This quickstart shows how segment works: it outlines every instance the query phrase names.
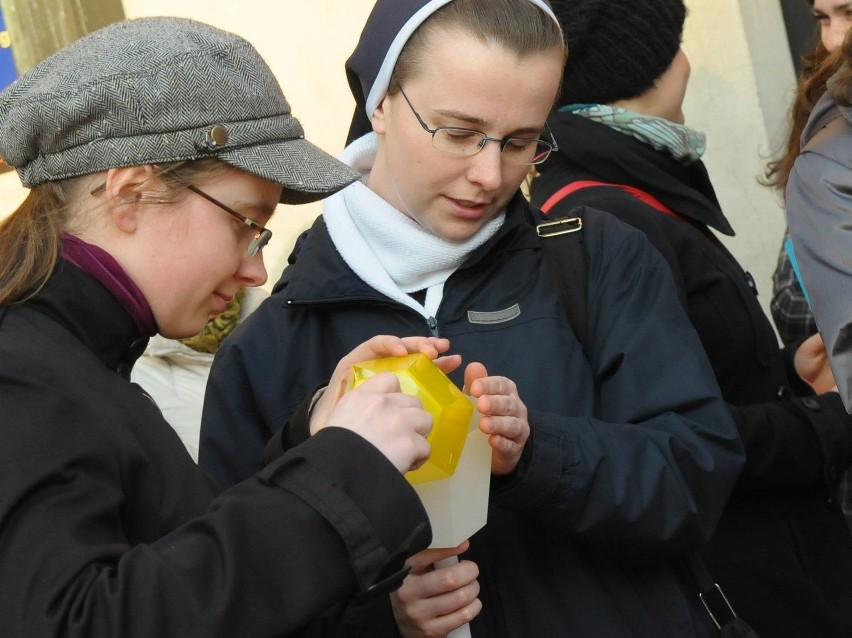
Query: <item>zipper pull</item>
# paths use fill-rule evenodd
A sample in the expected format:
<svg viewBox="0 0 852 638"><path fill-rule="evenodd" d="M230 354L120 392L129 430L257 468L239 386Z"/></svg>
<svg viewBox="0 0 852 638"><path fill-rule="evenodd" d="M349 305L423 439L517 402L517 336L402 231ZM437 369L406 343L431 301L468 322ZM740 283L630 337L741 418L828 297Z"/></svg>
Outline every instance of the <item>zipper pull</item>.
<svg viewBox="0 0 852 638"><path fill-rule="evenodd" d="M438 329L438 323L435 317L430 316L427 320L427 324L430 330L432 336L437 337L439 336Z"/></svg>

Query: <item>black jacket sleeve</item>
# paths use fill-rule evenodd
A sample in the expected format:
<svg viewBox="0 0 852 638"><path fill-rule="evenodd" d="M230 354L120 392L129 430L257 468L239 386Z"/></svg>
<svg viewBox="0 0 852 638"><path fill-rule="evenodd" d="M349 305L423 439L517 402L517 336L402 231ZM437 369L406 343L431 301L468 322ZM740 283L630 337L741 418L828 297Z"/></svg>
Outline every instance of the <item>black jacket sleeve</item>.
<svg viewBox="0 0 852 638"><path fill-rule="evenodd" d="M793 398L774 402L743 406L730 406L747 452L747 461L738 484L739 488L752 489L801 488L823 483L828 495L834 494L843 473L852 464L852 418L845 410L838 394L830 393L811 397Z"/></svg>
<svg viewBox="0 0 852 638"><path fill-rule="evenodd" d="M742 445L696 335L677 299L667 266L642 235L601 212L586 209L583 230L589 248L589 358L597 384L598 417L570 416L529 409L531 431L517 475L491 493L491 503L521 513L612 555L644 563L673 560L710 537L743 464Z"/></svg>
<svg viewBox="0 0 852 638"><path fill-rule="evenodd" d="M429 523L417 496L396 469L372 445L348 430L328 427L257 474L218 496L205 512L145 543L130 538L155 522L125 520L127 490L113 468L121 467L112 458L92 452L99 447L69 431L14 468L4 454L0 505L0 634L7 636L48 637L166 636L275 638L300 634L337 603L371 595L381 597L402 582L404 558L429 545ZM32 450L24 426L16 428L20 441L7 432L5 449ZM194 481L189 475L170 477L177 485ZM187 457L188 472L196 472ZM199 503L184 503L188 510Z"/></svg>
<svg viewBox="0 0 852 638"><path fill-rule="evenodd" d="M288 450L302 443L310 438L310 412L313 405L315 396L319 389L310 394L299 406L294 414L287 423L274 433L264 449L262 460L264 465L271 463L282 455Z"/></svg>

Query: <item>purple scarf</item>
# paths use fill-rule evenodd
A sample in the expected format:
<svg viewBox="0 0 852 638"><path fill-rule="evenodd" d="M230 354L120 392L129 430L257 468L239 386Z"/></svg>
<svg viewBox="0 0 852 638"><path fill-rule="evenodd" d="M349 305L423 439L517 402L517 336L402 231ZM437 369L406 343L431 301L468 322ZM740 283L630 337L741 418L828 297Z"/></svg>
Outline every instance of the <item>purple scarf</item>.
<svg viewBox="0 0 852 638"><path fill-rule="evenodd" d="M114 258L99 247L87 243L77 237L66 233L63 237L61 256L102 283L115 297L123 308L130 314L141 334L148 337L157 334L157 326L149 304L140 290Z"/></svg>

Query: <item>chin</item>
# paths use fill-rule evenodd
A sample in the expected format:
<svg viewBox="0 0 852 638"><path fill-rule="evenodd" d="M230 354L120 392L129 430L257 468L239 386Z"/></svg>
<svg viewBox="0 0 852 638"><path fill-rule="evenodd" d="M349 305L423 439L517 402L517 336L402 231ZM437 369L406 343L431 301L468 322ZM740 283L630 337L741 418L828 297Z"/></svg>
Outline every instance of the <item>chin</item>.
<svg viewBox="0 0 852 638"><path fill-rule="evenodd" d="M428 230L433 234L447 241L457 243L465 242L477 234L493 218L493 214L476 220L455 221L436 227L429 227Z"/></svg>
<svg viewBox="0 0 852 638"><path fill-rule="evenodd" d="M461 243L467 241L477 233L481 228L481 226L474 229L467 228L459 229L450 229L440 232L433 230L432 233L447 241L454 243Z"/></svg>
<svg viewBox="0 0 852 638"><path fill-rule="evenodd" d="M159 334L165 338L178 340L193 337L199 334L204 328L207 322L206 320L202 320L197 323L189 325L185 323L179 326L174 326L160 329ZM210 316L211 318L216 315L215 314Z"/></svg>

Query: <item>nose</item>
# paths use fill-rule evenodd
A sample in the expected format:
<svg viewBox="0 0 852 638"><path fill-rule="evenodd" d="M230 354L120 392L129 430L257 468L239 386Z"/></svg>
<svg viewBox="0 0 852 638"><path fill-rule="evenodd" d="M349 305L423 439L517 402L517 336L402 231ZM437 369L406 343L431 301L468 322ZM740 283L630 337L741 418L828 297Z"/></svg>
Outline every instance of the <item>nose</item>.
<svg viewBox="0 0 852 638"><path fill-rule="evenodd" d="M253 287L262 285L267 281L268 277L263 258L263 252L262 250L253 256L245 255L240 263L236 276L243 286Z"/></svg>
<svg viewBox="0 0 852 638"><path fill-rule="evenodd" d="M468 172L468 179L472 182L479 185L483 190L490 191L496 190L501 186L503 179L503 163L500 145L498 140L489 140L479 152L470 158L471 163Z"/></svg>

